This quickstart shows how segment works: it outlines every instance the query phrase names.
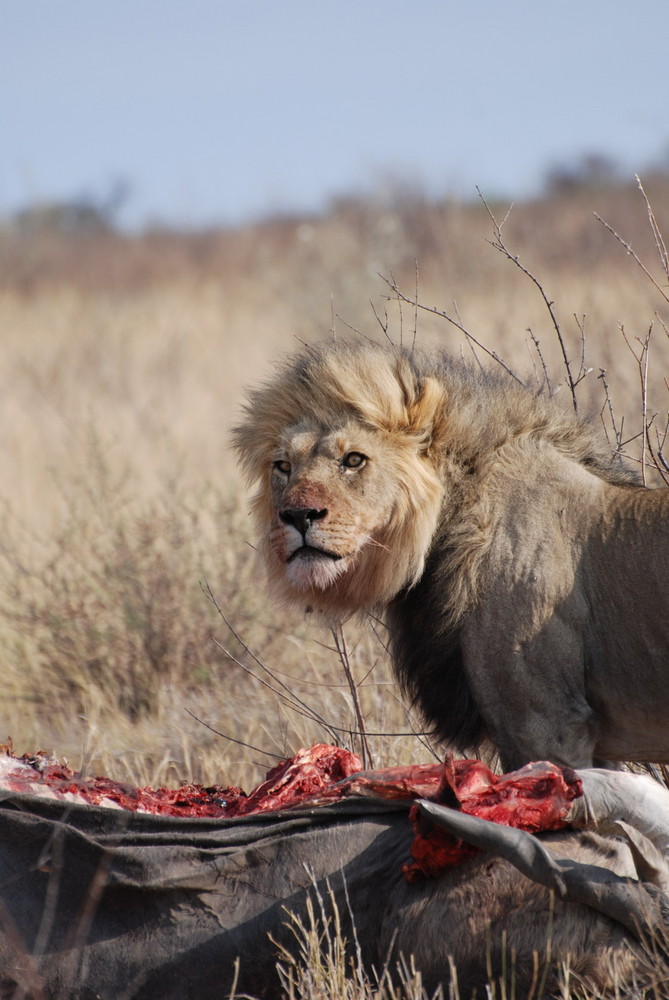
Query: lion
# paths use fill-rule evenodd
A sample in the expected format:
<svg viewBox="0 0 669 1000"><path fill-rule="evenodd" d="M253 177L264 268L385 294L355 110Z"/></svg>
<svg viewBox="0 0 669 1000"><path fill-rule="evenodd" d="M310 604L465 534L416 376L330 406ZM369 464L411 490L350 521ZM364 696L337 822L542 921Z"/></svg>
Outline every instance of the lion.
<svg viewBox="0 0 669 1000"><path fill-rule="evenodd" d="M367 342L337 340L308 347L284 363L271 380L250 392L242 421L232 435L248 479L260 483L252 504L272 589L281 600L323 613L332 622L366 611L385 615L394 669L404 690L420 708L435 736L459 752L472 752L492 742L506 771L541 758L580 769L606 760L669 761L669 490L644 488L598 430L541 393L532 392L503 372L485 371L447 356Z"/></svg>

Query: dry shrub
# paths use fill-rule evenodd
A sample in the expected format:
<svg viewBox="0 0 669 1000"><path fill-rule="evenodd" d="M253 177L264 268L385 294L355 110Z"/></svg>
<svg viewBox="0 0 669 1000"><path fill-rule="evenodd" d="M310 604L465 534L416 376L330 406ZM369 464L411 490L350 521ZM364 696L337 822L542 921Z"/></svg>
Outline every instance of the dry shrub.
<svg viewBox="0 0 669 1000"><path fill-rule="evenodd" d="M392 689L385 650L371 629L361 630L346 651L357 679L351 687L337 669L340 657L331 638L296 618L292 623L267 606L263 577L254 551L246 541L246 513L237 495L224 495L211 486L183 496L177 483L167 483L157 499L138 503L128 476L115 477L105 465L99 443L94 444L85 482L77 483L58 529L39 544L34 535L4 549L0 611L8 659L4 681L4 711L16 746L29 751L38 743L83 765L128 779L156 784L188 778L209 783L256 783L268 767L300 746L324 740L361 748L352 695L367 718L374 715L384 730L411 729ZM229 760L229 745L219 734L229 737L240 760ZM4 536L10 537L10 516L5 512Z"/></svg>
<svg viewBox="0 0 669 1000"><path fill-rule="evenodd" d="M68 480L64 514L53 529L40 537L6 507L2 527L0 618L5 656L2 708L5 731L19 750L29 752L39 746L71 759L72 765L141 783L162 784L185 780L253 786L278 759L316 741L336 742L364 752L357 712L381 729L383 750L368 753L369 764L415 759L422 751L413 738L390 734L412 731L412 723L396 694L378 627L350 629L336 638L268 606L262 569L248 539L248 516L238 494L202 484L197 491L181 489L178 475L151 498L136 498L130 471L109 468L100 439L90 435L88 460L79 478ZM350 678L341 671L341 658L346 657Z"/></svg>

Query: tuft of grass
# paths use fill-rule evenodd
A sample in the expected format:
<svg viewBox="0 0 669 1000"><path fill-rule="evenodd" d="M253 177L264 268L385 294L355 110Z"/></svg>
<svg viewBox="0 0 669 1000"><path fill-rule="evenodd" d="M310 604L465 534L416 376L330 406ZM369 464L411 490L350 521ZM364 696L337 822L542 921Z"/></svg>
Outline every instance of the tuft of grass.
<svg viewBox="0 0 669 1000"><path fill-rule="evenodd" d="M277 968L285 1000L430 1000L444 996L440 987L435 994L429 994L424 987L421 974L415 967L412 959L401 958L393 969L371 970L365 971L354 927L351 941L345 936L340 911L333 894L323 895L315 886L313 896L307 901L306 918L302 920L287 910L286 923L296 940L293 947L278 945ZM454 1000L459 1000L456 974L451 994Z"/></svg>

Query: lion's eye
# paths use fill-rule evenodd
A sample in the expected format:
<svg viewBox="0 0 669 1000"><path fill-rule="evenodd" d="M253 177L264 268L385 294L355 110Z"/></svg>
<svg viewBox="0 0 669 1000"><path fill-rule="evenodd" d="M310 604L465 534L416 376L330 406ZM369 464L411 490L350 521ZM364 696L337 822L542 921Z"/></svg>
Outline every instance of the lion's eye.
<svg viewBox="0 0 669 1000"><path fill-rule="evenodd" d="M292 468L290 462L286 460L278 460L274 462L274 468L276 469L286 476L290 475Z"/></svg>
<svg viewBox="0 0 669 1000"><path fill-rule="evenodd" d="M342 461L342 466L346 468L355 469L361 468L365 464L367 460L366 456L358 452L352 451L345 455Z"/></svg>

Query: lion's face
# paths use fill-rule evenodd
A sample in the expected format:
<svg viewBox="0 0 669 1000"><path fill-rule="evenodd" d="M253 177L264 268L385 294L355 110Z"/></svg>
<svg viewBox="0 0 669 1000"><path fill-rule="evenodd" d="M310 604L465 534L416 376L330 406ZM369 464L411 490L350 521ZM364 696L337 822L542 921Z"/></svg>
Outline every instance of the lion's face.
<svg viewBox="0 0 669 1000"><path fill-rule="evenodd" d="M250 394L245 421L234 431L235 443L250 480L260 483L253 508L274 594L285 601L319 609L332 619L383 605L419 578L437 525L444 490L435 441L443 411L444 388L431 377L419 377L406 355L362 345L337 344L309 349L284 368L275 379Z"/></svg>
<svg viewBox="0 0 669 1000"><path fill-rule="evenodd" d="M304 592L321 591L340 585L347 576L364 571L364 565L379 556L375 549L387 549L389 527L396 507L401 504L397 480L393 475L393 453L381 435L365 429L353 420L333 431L302 423L287 429L278 446L269 473L271 504L271 525L267 540L269 557L274 564L273 575L280 574L291 589Z"/></svg>

